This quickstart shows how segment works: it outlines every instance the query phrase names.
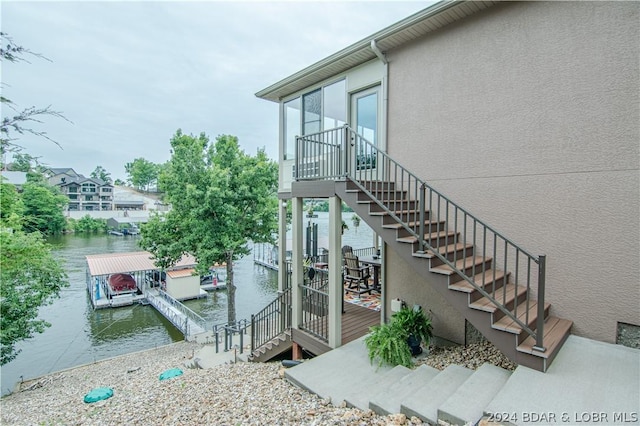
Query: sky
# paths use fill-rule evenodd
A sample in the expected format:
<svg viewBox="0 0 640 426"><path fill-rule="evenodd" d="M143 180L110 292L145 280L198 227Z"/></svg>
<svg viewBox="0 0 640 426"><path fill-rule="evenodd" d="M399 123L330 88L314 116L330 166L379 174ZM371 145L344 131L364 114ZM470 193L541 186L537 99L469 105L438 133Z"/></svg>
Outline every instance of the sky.
<svg viewBox="0 0 640 426"><path fill-rule="evenodd" d="M62 112L69 121L49 116L42 117L43 123L31 127L45 132L63 148L45 139L24 134L16 142L43 164L52 167L70 167L87 177L100 164L115 178L126 180L125 164L139 157L155 163L163 163L170 159L170 139L178 128L188 134L206 133L212 141L220 134L231 134L238 137L242 149L252 155L261 147L275 160L278 153L278 104L254 97L256 92L432 4L420 1L318 2L175 1L37 2L3 0L0 4L1 31L8 34L16 44L43 55L51 61L30 56L27 62L1 64L2 95L12 101L18 108L51 106L53 110ZM2 105L2 118L14 112Z"/></svg>

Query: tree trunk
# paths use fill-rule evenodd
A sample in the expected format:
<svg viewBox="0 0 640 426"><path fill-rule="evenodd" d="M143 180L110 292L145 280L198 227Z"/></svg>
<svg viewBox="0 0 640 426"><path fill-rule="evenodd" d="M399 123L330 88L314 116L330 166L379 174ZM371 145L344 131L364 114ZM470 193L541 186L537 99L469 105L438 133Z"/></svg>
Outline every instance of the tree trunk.
<svg viewBox="0 0 640 426"><path fill-rule="evenodd" d="M227 274L226 282L227 286L228 312L228 324L235 324L236 320L235 297L235 290L233 270L233 252L227 252L226 266Z"/></svg>

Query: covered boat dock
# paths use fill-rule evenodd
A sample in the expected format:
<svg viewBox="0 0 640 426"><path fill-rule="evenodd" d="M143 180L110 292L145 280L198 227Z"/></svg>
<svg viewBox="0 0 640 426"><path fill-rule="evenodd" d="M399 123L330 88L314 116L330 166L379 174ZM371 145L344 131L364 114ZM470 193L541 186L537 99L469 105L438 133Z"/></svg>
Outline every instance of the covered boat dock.
<svg viewBox="0 0 640 426"><path fill-rule="evenodd" d="M198 334L205 332L207 327L204 319L163 290L163 275L155 265L151 253L144 251L139 252L86 255L87 271L86 275L87 289L94 309L131 305L135 302L146 302L150 304L177 327L185 336L188 341ZM109 277L118 274L130 275L136 281L136 287L122 292L115 291L109 283ZM186 255L169 270L174 271L190 269L194 267L197 262L193 256Z"/></svg>

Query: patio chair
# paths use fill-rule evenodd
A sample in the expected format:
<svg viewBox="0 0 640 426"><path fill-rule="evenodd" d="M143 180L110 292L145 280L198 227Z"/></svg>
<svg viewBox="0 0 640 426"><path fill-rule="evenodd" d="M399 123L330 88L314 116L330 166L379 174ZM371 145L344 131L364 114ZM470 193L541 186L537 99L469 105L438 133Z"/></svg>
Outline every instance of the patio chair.
<svg viewBox="0 0 640 426"><path fill-rule="evenodd" d="M345 280L348 284L345 290L360 295L368 292L370 295L373 289L369 284L369 280L370 276L369 267L362 265L359 261L358 257L350 253L345 253L344 259L345 263Z"/></svg>

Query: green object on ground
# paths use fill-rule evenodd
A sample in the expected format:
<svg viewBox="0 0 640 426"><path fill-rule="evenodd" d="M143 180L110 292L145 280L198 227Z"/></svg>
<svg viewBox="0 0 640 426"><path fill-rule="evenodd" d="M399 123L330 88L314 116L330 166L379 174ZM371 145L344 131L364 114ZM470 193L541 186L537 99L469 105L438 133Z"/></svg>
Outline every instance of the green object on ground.
<svg viewBox="0 0 640 426"><path fill-rule="evenodd" d="M107 399L113 396L114 392L112 388L106 387L96 388L92 390L84 396L84 403L92 403L103 400Z"/></svg>
<svg viewBox="0 0 640 426"><path fill-rule="evenodd" d="M160 373L159 379L160 381L170 379L179 376L183 374L182 370L178 368L173 368L175 369L171 369L164 371L161 375Z"/></svg>

